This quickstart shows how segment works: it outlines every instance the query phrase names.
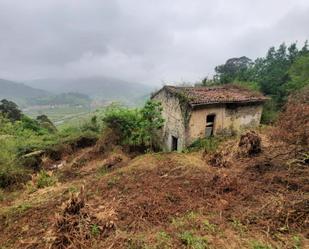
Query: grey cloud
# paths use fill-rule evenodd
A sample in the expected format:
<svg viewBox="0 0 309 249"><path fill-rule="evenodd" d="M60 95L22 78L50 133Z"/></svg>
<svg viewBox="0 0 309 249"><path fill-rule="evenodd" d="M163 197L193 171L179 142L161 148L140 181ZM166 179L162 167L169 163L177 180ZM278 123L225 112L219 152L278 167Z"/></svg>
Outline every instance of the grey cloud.
<svg viewBox="0 0 309 249"><path fill-rule="evenodd" d="M93 0L89 1L79 0L0 0L0 78L24 80L42 77L65 77L103 75L153 84L159 84L163 81L195 81L213 73L213 68L230 57L246 55L252 58L263 55L270 46L279 44L284 41L291 42L298 40L300 44L309 37L309 31L306 26L309 21L309 2L305 0L257 0L253 1L241 0L228 1L178 0Z"/></svg>

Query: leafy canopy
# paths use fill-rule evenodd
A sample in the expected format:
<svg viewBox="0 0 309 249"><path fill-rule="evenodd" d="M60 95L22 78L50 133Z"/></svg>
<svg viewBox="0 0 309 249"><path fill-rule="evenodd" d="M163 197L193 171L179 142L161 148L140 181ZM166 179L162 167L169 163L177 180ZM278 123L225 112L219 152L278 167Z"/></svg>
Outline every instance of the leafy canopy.
<svg viewBox="0 0 309 249"><path fill-rule="evenodd" d="M20 120L21 120L22 116L22 114L20 110L19 110L17 105L14 102L4 99L0 101L0 113L5 116L9 119L13 121Z"/></svg>
<svg viewBox="0 0 309 249"><path fill-rule="evenodd" d="M234 83L242 85L254 90L258 90L272 98L269 102L265 104L262 117L262 122L267 123L271 123L276 119L278 111L285 105L289 95L294 93L298 90L303 88L309 84L309 56L308 43L306 42L300 50L295 42L288 46L283 42L278 48L270 47L265 56L258 58L254 61L244 56L237 58L228 59L224 64L220 65L215 68L216 73L212 81L205 78L200 85L208 85Z"/></svg>

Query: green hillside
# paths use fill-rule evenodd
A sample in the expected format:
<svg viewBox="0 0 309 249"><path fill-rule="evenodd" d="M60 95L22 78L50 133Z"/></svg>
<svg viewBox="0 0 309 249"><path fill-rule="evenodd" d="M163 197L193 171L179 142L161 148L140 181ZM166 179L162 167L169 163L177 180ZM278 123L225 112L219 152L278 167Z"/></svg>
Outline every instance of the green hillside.
<svg viewBox="0 0 309 249"><path fill-rule="evenodd" d="M0 90L1 88L0 95L0 99L6 98L7 99L13 100L20 105L25 105L27 104L29 100L33 99L46 97L50 95L51 94L46 91L28 86L24 84L15 82L10 80L0 79Z"/></svg>

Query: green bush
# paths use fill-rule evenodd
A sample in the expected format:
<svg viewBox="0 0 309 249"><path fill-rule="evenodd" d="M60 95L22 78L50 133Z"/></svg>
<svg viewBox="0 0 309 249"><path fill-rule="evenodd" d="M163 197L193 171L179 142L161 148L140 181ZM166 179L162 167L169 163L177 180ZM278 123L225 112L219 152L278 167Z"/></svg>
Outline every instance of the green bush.
<svg viewBox="0 0 309 249"><path fill-rule="evenodd" d="M4 138L0 139L0 187L3 188L9 187L16 184L17 183L22 183L28 180L29 180L29 176L24 168L20 166L17 162L15 147L15 143L9 138L4 139Z"/></svg>
<svg viewBox="0 0 309 249"><path fill-rule="evenodd" d="M37 116L36 120L41 127L45 129L49 132L51 133L55 133L57 130L57 129L50 119L45 115L41 115Z"/></svg>
<svg viewBox="0 0 309 249"><path fill-rule="evenodd" d="M163 125L164 120L161 115L162 110L161 103L153 101L148 101L143 108L139 109L131 109L115 105L108 107L103 118L104 125L113 131L119 138L121 145L130 145L139 146L152 149L156 147L157 137L157 133Z"/></svg>
<svg viewBox="0 0 309 249"><path fill-rule="evenodd" d="M97 120L97 116L96 115L94 116L89 120L91 121L87 121L81 126L81 130L83 131L100 132L101 128L100 125Z"/></svg>
<svg viewBox="0 0 309 249"><path fill-rule="evenodd" d="M54 185L56 183L56 179L48 174L47 173L46 171L42 170L41 170L38 175L37 182L37 187L40 188L48 187Z"/></svg>
<svg viewBox="0 0 309 249"><path fill-rule="evenodd" d="M9 119L0 113L0 187L6 187L27 181L29 177L30 170L36 170L40 169L41 159L42 154L53 156L57 160L61 159L63 151L94 145L98 138L99 134L98 124L95 117L90 121L91 127L71 127L58 131L52 128L52 124L45 115L38 116L38 120L34 120L22 114L20 119ZM51 181L44 173L40 173L39 186L49 185ZM46 123L51 127L43 127Z"/></svg>
<svg viewBox="0 0 309 249"><path fill-rule="evenodd" d="M25 170L21 167L13 164L8 164L10 165L1 165L0 168L0 188L4 188L11 187L11 186L21 184L27 181L31 178L27 171Z"/></svg>
<svg viewBox="0 0 309 249"><path fill-rule="evenodd" d="M138 109L129 109L124 107L112 105L113 106L108 107L103 118L103 121L106 126L114 131L119 137L122 143L130 144L134 144L137 143L137 131L139 118L139 114L137 110Z"/></svg>

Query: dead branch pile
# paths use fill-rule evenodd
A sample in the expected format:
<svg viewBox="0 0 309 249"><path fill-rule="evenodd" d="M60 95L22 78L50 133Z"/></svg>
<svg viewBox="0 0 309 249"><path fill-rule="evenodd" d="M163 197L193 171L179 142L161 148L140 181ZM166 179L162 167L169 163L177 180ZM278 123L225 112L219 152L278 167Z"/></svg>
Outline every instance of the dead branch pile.
<svg viewBox="0 0 309 249"><path fill-rule="evenodd" d="M266 230L270 232L274 232L278 231L282 232L297 231L301 231L309 225L309 219L308 215L309 211L309 199L302 196L298 197L288 196L283 196L279 198L275 198L269 202L256 209L254 212L249 212L251 213L242 219L261 226ZM305 229L306 236L309 236L309 231Z"/></svg>
<svg viewBox="0 0 309 249"><path fill-rule="evenodd" d="M70 200L65 203L62 207L62 213L56 215L56 221L54 226L55 234L55 239L53 243L51 248L58 249L71 248L75 248L79 249L84 248L89 248L91 245L91 241L96 238L103 238L108 236L115 231L115 225L113 221L104 219L99 219L94 215L91 214L89 207L85 203L85 199L84 190L82 187L80 193L71 196Z"/></svg>
<svg viewBox="0 0 309 249"><path fill-rule="evenodd" d="M222 167L226 168L231 166L234 159L238 152L238 147L236 143L235 145L235 141L232 141L224 143L224 146L222 146L214 153L207 157L207 154L202 155L207 158L208 158L208 162L211 166L216 167Z"/></svg>
<svg viewBox="0 0 309 249"><path fill-rule="evenodd" d="M210 165L216 167L227 167L231 164L230 163L226 158L224 154L223 155L222 151L220 151L215 153L210 157L209 161Z"/></svg>
<svg viewBox="0 0 309 249"><path fill-rule="evenodd" d="M261 152L261 138L257 133L253 131L249 131L241 136L239 144L240 154L243 155L249 155L247 156L255 155Z"/></svg>

